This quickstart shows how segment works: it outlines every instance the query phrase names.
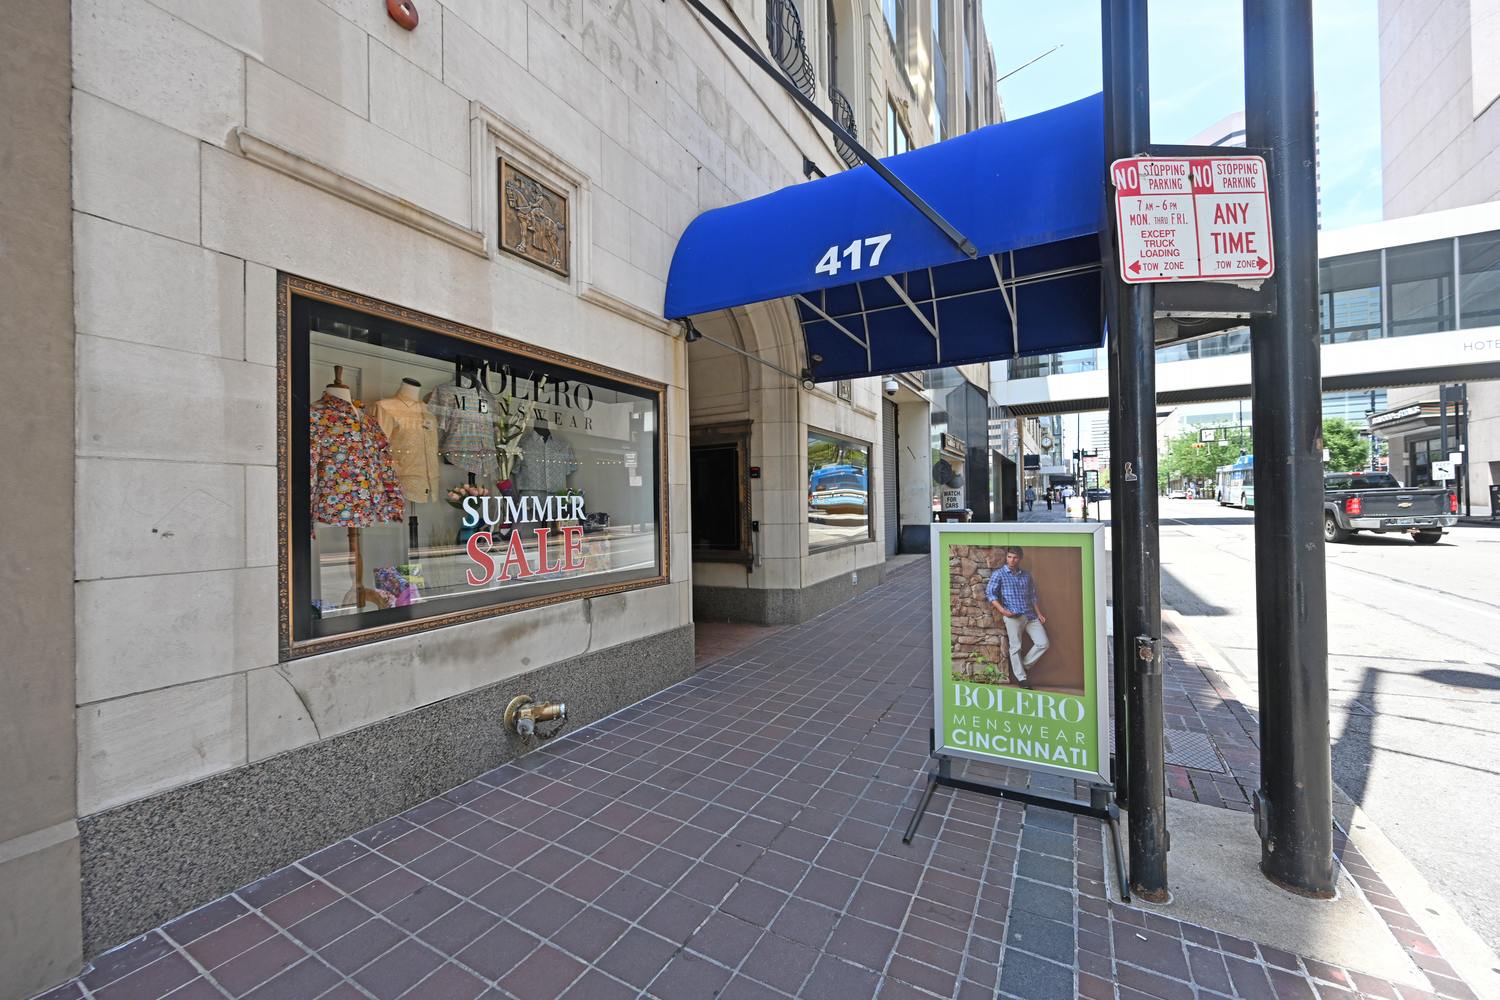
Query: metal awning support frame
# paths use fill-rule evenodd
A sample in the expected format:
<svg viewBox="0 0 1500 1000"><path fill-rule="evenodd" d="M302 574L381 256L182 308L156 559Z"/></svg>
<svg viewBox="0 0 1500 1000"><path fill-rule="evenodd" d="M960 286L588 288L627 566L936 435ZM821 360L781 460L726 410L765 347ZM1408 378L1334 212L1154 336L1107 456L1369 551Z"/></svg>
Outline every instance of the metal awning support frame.
<svg viewBox="0 0 1500 1000"><path fill-rule="evenodd" d="M685 0L695 11L768 75L799 104L829 130L837 140L842 142L936 227L961 252L971 259L977 259L979 252L974 243L961 233L927 202L894 174L854 136L802 92L773 64L699 0Z"/></svg>
<svg viewBox="0 0 1500 1000"><path fill-rule="evenodd" d="M777 365L739 347L704 333L695 326L691 319L683 319L685 339L688 343L701 339L705 339L751 361L773 370L801 384L805 389L814 384L809 372L805 370L799 374L795 374Z"/></svg>

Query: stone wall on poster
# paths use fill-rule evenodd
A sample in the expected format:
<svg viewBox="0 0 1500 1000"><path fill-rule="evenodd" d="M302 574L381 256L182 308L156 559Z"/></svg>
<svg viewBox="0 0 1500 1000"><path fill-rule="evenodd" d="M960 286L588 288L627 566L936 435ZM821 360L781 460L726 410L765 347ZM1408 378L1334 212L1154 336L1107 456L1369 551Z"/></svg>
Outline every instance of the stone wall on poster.
<svg viewBox="0 0 1500 1000"><path fill-rule="evenodd" d="M1006 684L1010 678L1008 637L1000 616L988 603L985 592L991 574L1004 563L1005 551L1003 547L954 546L949 553L952 660L954 673L975 681Z"/></svg>

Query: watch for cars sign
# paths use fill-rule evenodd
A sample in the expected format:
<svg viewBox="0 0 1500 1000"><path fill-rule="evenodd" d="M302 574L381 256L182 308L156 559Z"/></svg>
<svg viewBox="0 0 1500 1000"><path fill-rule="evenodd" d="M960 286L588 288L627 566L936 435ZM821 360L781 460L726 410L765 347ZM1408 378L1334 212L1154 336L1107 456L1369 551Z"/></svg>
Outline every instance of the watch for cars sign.
<svg viewBox="0 0 1500 1000"><path fill-rule="evenodd" d="M1254 280L1269 277L1273 272L1266 166L1263 157L1247 156L1201 158L1139 157L1117 160L1111 165L1110 180L1114 187L1121 277L1127 284L1179 280Z"/></svg>

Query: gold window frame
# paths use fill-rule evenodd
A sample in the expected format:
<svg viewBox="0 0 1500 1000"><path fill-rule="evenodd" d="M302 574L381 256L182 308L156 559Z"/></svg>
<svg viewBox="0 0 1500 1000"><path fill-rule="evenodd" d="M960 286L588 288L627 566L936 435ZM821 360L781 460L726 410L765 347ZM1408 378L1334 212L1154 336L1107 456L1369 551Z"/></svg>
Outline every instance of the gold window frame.
<svg viewBox="0 0 1500 1000"><path fill-rule="evenodd" d="M279 662L547 606L663 585L670 582L670 508L667 392L665 384L483 330L297 276L278 272L277 295L277 356L278 582ZM648 578L590 586L427 616L409 621L380 625L340 634L296 641L292 605L295 537L292 528L292 421L298 417L292 413L292 299L294 295L362 312L536 361L625 384L654 395L656 405L658 573Z"/></svg>

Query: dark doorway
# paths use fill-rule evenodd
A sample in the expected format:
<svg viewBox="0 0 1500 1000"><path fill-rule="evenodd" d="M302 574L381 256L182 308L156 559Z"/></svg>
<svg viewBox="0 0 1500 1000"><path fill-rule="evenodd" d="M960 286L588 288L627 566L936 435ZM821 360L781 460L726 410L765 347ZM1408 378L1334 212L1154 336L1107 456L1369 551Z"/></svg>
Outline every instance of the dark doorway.
<svg viewBox="0 0 1500 1000"><path fill-rule="evenodd" d="M1017 482L1017 469L1014 461L996 452L994 458L996 468L995 485L997 514L1000 521L1018 521Z"/></svg>
<svg viewBox="0 0 1500 1000"><path fill-rule="evenodd" d="M742 491L740 485L742 462L740 445L730 442L693 446L691 450L691 489L692 535L694 549L716 552L740 552L746 549L742 527L744 519L741 501Z"/></svg>

